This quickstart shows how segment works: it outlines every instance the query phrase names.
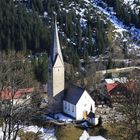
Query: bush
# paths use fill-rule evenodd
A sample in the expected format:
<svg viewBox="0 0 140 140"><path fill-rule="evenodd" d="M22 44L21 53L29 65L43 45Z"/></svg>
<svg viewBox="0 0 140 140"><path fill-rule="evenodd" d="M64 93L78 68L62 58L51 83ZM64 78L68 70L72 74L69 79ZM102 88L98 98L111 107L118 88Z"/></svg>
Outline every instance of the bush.
<svg viewBox="0 0 140 140"><path fill-rule="evenodd" d="M22 130L21 129L18 133L18 135L20 138L20 140L40 140L40 138L41 132L33 133L35 132L25 132Z"/></svg>
<svg viewBox="0 0 140 140"><path fill-rule="evenodd" d="M81 135L82 135L83 131L83 130L80 129L75 127L76 126L70 125L66 125L68 126L59 126L59 129L58 127L56 136L58 140L78 140Z"/></svg>

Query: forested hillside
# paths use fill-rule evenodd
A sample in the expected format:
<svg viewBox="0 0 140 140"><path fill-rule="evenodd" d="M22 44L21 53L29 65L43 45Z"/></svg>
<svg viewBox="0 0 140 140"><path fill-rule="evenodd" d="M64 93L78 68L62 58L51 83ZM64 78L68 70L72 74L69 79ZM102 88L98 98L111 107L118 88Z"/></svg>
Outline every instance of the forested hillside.
<svg viewBox="0 0 140 140"><path fill-rule="evenodd" d="M116 16L120 19L126 24L128 25L133 24L138 28L140 28L140 12L139 7L140 9L139 5L140 7L140 1L138 0L133 1L133 4L131 0L130 3L128 0L127 2L124 0L111 0L113 1L107 0L102 0L108 4L108 6L113 7L115 12L116 12Z"/></svg>
<svg viewBox="0 0 140 140"><path fill-rule="evenodd" d="M89 2L84 1L80 0L72 1L66 0L62 1L52 0L40 0L24 1L26 0L21 1L15 0L16 1L10 0L0 0L0 46L1 50L9 51L13 49L17 51L28 52L30 51L35 52L40 51L44 51L44 50L48 52L50 45L51 27L53 19L53 13L55 12L57 13L57 17L61 42L65 47L63 48L69 48L71 49L66 49L67 53L74 50L79 55L92 55L102 53L109 46L109 42L106 33L108 29L108 24L103 21L101 17L97 15L95 10Z"/></svg>
<svg viewBox="0 0 140 140"><path fill-rule="evenodd" d="M49 52L52 31L53 19L53 14L56 13L57 17L59 32L61 43L63 47L63 51L65 55L64 58L68 56L75 55L72 57L80 57L84 58L88 56L93 56L101 54L106 52L106 50L110 50L114 49L114 46L119 47L121 46L121 48L127 45L127 43L119 45L123 43L118 39L116 39L116 32L114 32L115 28L112 24L104 14L100 12L96 6L94 6L96 1L101 6L106 9L108 5L108 8L112 6L115 13L116 11L116 16L127 25L135 24L134 25L139 28L140 26L140 13L138 8L133 8L127 3L122 0L102 0L104 1L94 0L57 0L0 0L0 49L9 52L10 50L14 50L19 51L25 54L40 52ZM139 5L139 2L135 1L136 5ZM130 35L126 32L127 36ZM72 53L75 52L75 54Z"/></svg>
<svg viewBox="0 0 140 140"><path fill-rule="evenodd" d="M43 23L38 14L39 13L36 13L34 8L30 9L29 9L24 5L21 3L20 2L15 4L16 3L12 1L14 0L0 0L0 46L1 50L4 50L8 52L8 51L13 50L25 52L28 50L34 51L36 50L40 50L47 49L46 45L47 46L51 45L50 44L50 33L48 27Z"/></svg>

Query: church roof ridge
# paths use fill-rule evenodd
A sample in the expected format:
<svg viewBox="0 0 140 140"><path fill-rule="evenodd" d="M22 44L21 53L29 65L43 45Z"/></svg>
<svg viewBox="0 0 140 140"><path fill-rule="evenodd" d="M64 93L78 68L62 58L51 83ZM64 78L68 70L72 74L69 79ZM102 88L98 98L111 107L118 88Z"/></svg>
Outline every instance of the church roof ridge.
<svg viewBox="0 0 140 140"><path fill-rule="evenodd" d="M85 89L79 86L73 84L71 85L66 89L66 93L64 99L65 100L71 103L76 105L80 98L83 94L85 90Z"/></svg>

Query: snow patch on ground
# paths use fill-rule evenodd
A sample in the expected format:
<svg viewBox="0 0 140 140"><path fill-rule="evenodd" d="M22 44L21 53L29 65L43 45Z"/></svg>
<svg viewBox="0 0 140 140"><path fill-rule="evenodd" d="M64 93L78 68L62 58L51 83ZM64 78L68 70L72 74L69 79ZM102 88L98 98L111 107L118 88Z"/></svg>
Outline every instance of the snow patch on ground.
<svg viewBox="0 0 140 140"><path fill-rule="evenodd" d="M57 113L59 114L55 114L55 118L58 120L65 122L72 122L74 120L70 117L66 116L61 113Z"/></svg>
<svg viewBox="0 0 140 140"><path fill-rule="evenodd" d="M27 132L35 132L33 133L41 132L42 133L41 138L41 140L49 140L47 139L52 140L57 140L55 136L55 132L54 128L49 129L45 128L41 128L37 126L23 126L25 127L21 126L19 127L23 129L22 130L26 133ZM3 135L2 129L0 126L0 140L1 140ZM20 136L19 138L18 136L16 140L20 140Z"/></svg>
<svg viewBox="0 0 140 140"><path fill-rule="evenodd" d="M88 136L90 135L86 132L88 131L83 131L82 136L78 139L81 140L106 140L104 137L100 136Z"/></svg>
<svg viewBox="0 0 140 140"><path fill-rule="evenodd" d="M24 132L35 132L33 133L41 132L42 134L41 139L44 140L49 140L47 139L52 140L56 140L55 133L54 134L55 130L53 128L49 129L45 128L41 128L37 126L25 126L23 129Z"/></svg>
<svg viewBox="0 0 140 140"><path fill-rule="evenodd" d="M0 140L4 139L3 138L3 134L2 127L0 127ZM20 140L19 136L18 138L17 136L16 140Z"/></svg>
<svg viewBox="0 0 140 140"><path fill-rule="evenodd" d="M132 10L134 10L137 15L139 12L139 5L138 5L134 2L139 2L139 0L134 1L136 0L122 0L124 4L129 6L131 9Z"/></svg>
<svg viewBox="0 0 140 140"><path fill-rule="evenodd" d="M134 2L134 0L123 0L125 4L133 4Z"/></svg>

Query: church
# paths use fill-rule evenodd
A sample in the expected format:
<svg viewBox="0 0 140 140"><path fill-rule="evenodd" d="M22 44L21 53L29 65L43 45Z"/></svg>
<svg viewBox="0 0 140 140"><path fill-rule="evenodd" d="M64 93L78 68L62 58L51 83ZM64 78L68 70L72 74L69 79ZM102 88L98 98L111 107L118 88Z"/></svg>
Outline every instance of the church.
<svg viewBox="0 0 140 140"><path fill-rule="evenodd" d="M63 112L76 119L77 120L79 120L86 119L89 113L95 113L95 102L84 88L74 85L69 86L69 88L65 89L65 67L62 54L59 40L57 24L56 20L55 18L53 33L52 41L49 58L48 65L48 95L49 107L48 107L50 112L55 113L59 112Z"/></svg>

